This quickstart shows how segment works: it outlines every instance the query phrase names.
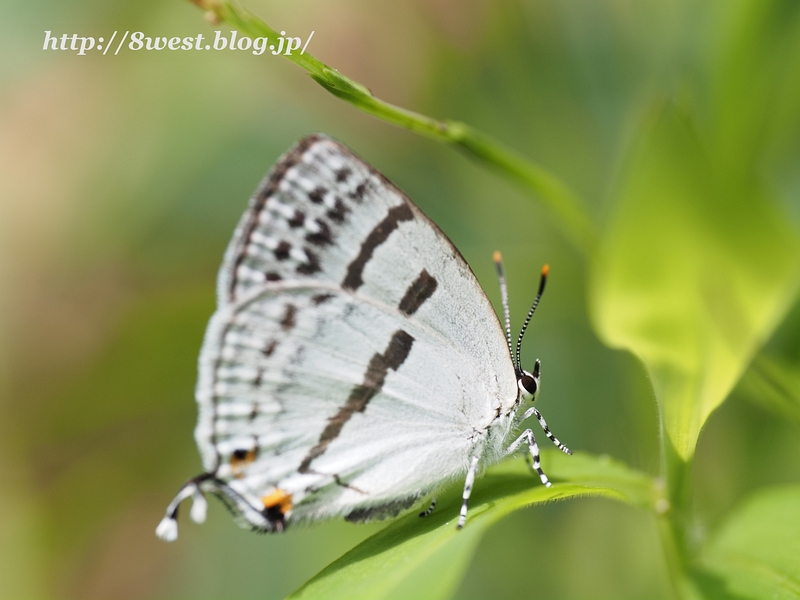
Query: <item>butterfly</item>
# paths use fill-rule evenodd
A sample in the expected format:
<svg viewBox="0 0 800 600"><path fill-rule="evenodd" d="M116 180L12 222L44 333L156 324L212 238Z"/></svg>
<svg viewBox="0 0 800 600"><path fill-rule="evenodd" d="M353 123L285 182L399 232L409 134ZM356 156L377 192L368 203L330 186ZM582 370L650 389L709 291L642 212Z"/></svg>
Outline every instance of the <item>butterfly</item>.
<svg viewBox="0 0 800 600"><path fill-rule="evenodd" d="M205 472L185 483L169 506L155 533L167 542L177 538L178 506L192 496L191 516L196 523L206 520L206 492L221 498L241 525L262 532L281 532L290 524L339 517L356 522L394 517L457 480L465 481L458 528L466 523L468 501L477 472L526 445L543 485L551 485L540 466L538 446L531 428L518 433L521 423L535 414L547 437L562 451L572 454L551 432L533 403L540 389L540 362L529 372L520 367L521 340L544 290L549 267L543 268L537 296L512 349L506 278L499 252L494 256L500 283L505 323L503 327L468 264L447 237L403 192L341 143L319 133L303 139L277 162L255 193L228 246L217 280L217 309L209 322L200 354L196 399L200 410L195 435Z"/></svg>

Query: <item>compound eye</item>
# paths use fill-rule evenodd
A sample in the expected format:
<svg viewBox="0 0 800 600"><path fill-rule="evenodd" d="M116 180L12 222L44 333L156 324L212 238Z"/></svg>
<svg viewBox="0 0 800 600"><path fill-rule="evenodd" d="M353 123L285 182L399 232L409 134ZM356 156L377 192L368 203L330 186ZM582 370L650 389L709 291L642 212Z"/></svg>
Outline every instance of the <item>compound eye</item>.
<svg viewBox="0 0 800 600"><path fill-rule="evenodd" d="M536 394L537 390L537 383L535 378L529 374L525 373L520 379L520 383L526 392L532 396Z"/></svg>

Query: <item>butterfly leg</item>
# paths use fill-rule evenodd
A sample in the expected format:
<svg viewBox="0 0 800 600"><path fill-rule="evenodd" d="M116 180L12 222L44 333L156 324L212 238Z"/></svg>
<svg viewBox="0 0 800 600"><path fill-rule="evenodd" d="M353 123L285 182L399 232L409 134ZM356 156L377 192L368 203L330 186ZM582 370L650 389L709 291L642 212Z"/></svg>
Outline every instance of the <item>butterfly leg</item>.
<svg viewBox="0 0 800 600"><path fill-rule="evenodd" d="M437 498L434 497L431 502L430 506L424 511L420 513L419 512L419 517L426 517L430 515L434 510L436 506L437 502Z"/></svg>
<svg viewBox="0 0 800 600"><path fill-rule="evenodd" d="M463 500L457 527L457 529L462 529L466 521L468 506L468 501L471 493L475 478L479 460L476 455L472 460L470 467L468 471L462 496Z"/></svg>
<svg viewBox="0 0 800 600"><path fill-rule="evenodd" d="M533 468L537 471L542 482L547 487L551 487L551 483L541 468L540 462L539 449L532 430L531 429L527 429L510 445L506 452L506 455L513 454L523 441L527 441L530 453L533 460Z"/></svg>
<svg viewBox="0 0 800 600"><path fill-rule="evenodd" d="M546 422L540 412L534 407L530 407L524 414L520 422L524 421L532 415L536 415L537 419L545 434L561 451L569 455L572 455L572 451L560 442L550 431Z"/></svg>

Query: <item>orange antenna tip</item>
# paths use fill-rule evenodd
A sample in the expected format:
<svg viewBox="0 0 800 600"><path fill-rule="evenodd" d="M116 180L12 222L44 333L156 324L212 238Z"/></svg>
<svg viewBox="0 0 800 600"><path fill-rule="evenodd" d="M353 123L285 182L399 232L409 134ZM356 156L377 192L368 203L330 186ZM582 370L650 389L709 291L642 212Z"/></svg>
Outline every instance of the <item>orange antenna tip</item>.
<svg viewBox="0 0 800 600"><path fill-rule="evenodd" d="M502 257L500 251L494 251L493 255L493 259L495 263L498 263L502 261Z"/></svg>
<svg viewBox="0 0 800 600"><path fill-rule="evenodd" d="M548 264L545 264L542 269L541 274L543 276L547 276L549 272L549 268L550 268Z"/></svg>

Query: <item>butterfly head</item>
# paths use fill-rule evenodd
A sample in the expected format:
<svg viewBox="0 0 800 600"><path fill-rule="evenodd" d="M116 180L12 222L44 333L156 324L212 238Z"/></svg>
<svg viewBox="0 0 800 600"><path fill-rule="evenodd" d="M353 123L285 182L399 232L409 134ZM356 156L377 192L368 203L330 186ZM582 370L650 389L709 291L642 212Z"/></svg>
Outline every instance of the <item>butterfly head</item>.
<svg viewBox="0 0 800 600"><path fill-rule="evenodd" d="M532 402L536 400L540 386L540 369L541 363L537 358L534 368L533 373L524 370L520 370L520 374L517 379L520 393L523 400Z"/></svg>

